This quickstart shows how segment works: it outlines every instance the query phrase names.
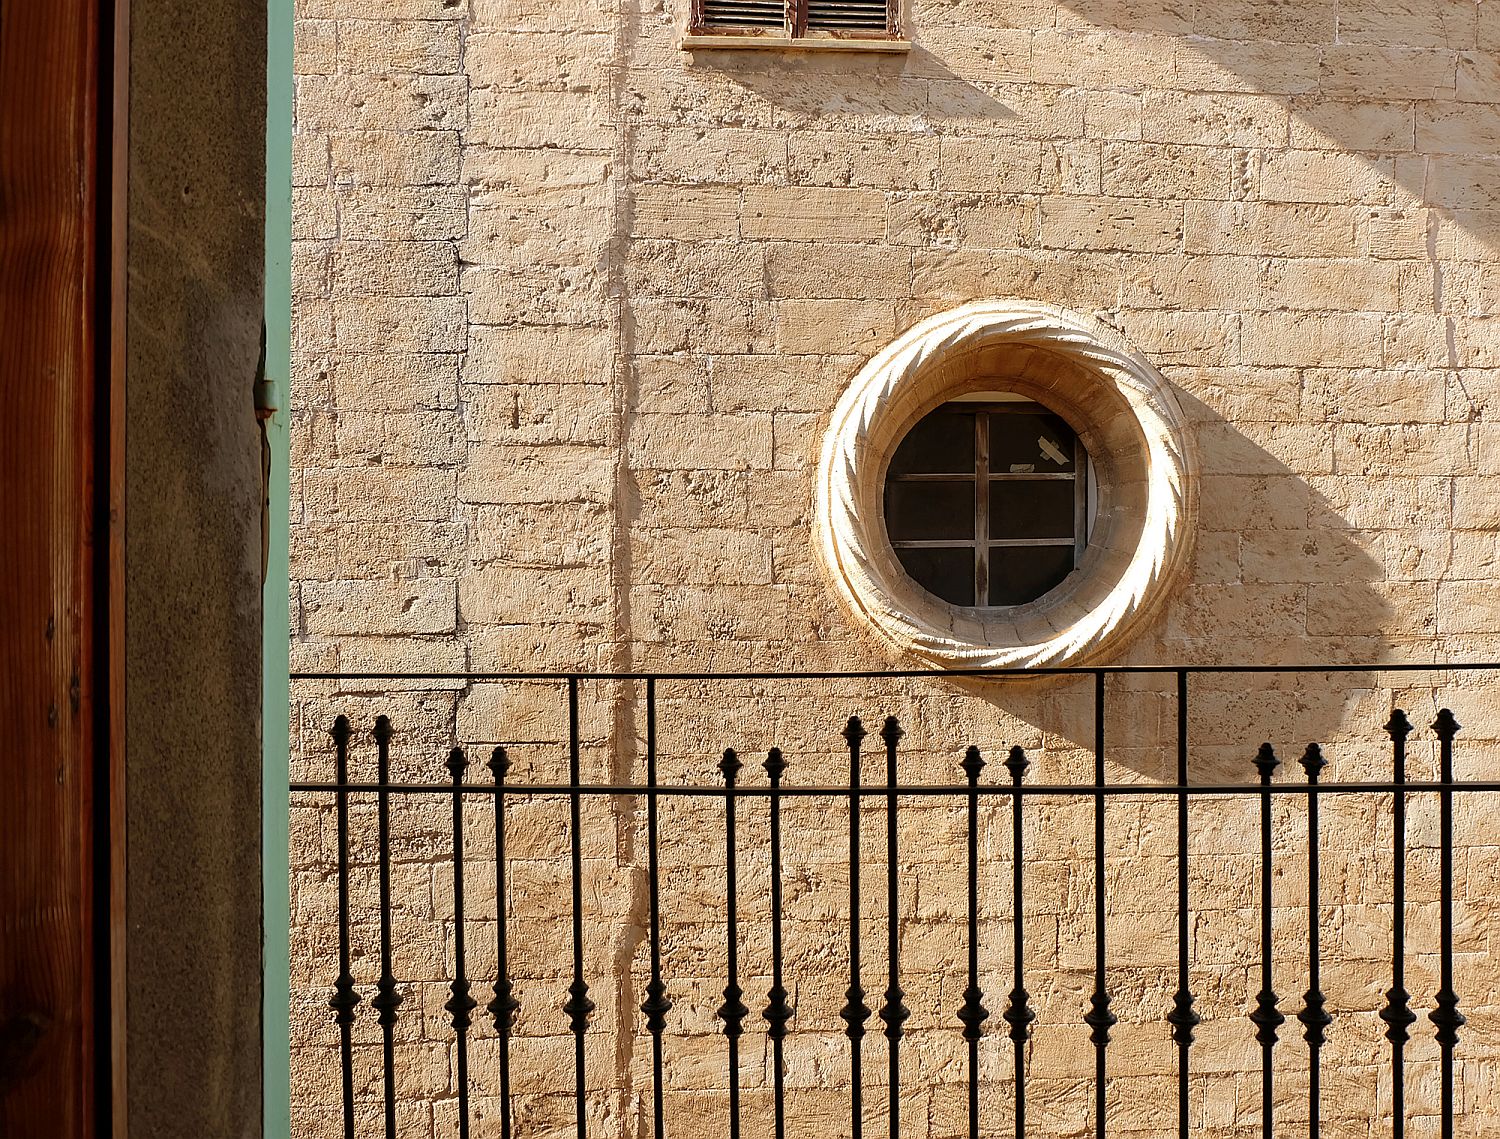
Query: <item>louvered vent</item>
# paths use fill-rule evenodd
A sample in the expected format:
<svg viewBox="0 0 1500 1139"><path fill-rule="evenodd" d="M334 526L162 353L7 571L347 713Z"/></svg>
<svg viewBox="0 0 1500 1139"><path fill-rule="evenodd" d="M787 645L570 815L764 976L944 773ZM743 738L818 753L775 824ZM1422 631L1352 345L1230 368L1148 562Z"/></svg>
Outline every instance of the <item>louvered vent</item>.
<svg viewBox="0 0 1500 1139"><path fill-rule="evenodd" d="M786 23L785 6L782 0L702 0L702 23L705 28L738 29L783 29Z"/></svg>
<svg viewBox="0 0 1500 1139"><path fill-rule="evenodd" d="M887 28L887 0L807 0L807 27L812 30L842 32L886 33Z"/></svg>

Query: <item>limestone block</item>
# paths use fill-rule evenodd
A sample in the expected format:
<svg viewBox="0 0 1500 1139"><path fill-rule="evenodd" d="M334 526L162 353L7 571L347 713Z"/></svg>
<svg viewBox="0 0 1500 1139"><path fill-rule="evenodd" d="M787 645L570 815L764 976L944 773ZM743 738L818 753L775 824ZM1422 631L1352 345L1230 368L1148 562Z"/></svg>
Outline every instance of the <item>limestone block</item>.
<svg viewBox="0 0 1500 1139"><path fill-rule="evenodd" d="M778 349L791 355L863 354L872 351L891 337L896 329L895 307L888 302L851 300L839 301L783 300L775 306L775 344Z"/></svg>
<svg viewBox="0 0 1500 1139"><path fill-rule="evenodd" d="M478 444L471 447L469 463L457 480L459 497L466 503L515 504L609 502L613 493L613 455L606 449L576 445L559 445L534 448L502 445Z"/></svg>
<svg viewBox="0 0 1500 1139"><path fill-rule="evenodd" d="M460 149L458 132L443 130L384 131L380 130L348 131L332 130L329 136L331 147L331 174L344 184L387 185L452 185L458 178Z"/></svg>
<svg viewBox="0 0 1500 1139"><path fill-rule="evenodd" d="M1064 257L1053 251L958 250L954 251L917 251L913 257L914 296L933 303L921 316L976 296L1053 296L1058 302L1086 312L1113 308L1119 295L1122 259L1103 251L1070 252ZM1111 205L1101 203L1100 210L1107 213Z"/></svg>
<svg viewBox="0 0 1500 1139"><path fill-rule="evenodd" d="M1102 192L1112 197L1164 199L1187 198L1226 200L1230 197L1232 154L1226 149L1123 142L1108 142L1102 148Z"/></svg>
<svg viewBox="0 0 1500 1139"><path fill-rule="evenodd" d="M329 143L327 135L319 133L297 133L292 138L292 164L293 186L298 187L317 187L326 186L330 180L329 157Z"/></svg>
<svg viewBox="0 0 1500 1139"><path fill-rule="evenodd" d="M601 384L607 382L611 374L609 358L613 339L603 328L575 327L512 327L475 327L470 334L470 353L464 360L462 375L465 383Z"/></svg>
<svg viewBox="0 0 1500 1139"><path fill-rule="evenodd" d="M328 367L336 405L353 410L390 410L454 408L457 402L458 356L450 354L406 354L378 352L369 354L341 353Z"/></svg>
<svg viewBox="0 0 1500 1139"><path fill-rule="evenodd" d="M607 321L611 306L606 294L607 276L596 266L575 264L539 265L497 269L466 267L462 274L461 285L468 306L469 320L476 326L540 325L547 326L599 326Z"/></svg>
<svg viewBox="0 0 1500 1139"><path fill-rule="evenodd" d="M337 46L337 26L335 20L308 18L299 13L295 22L293 58L295 75L333 74L338 69Z"/></svg>
<svg viewBox="0 0 1500 1139"><path fill-rule="evenodd" d="M594 567L536 569L511 565L499 565L470 571L459 581L458 611L466 623L484 625L518 623L522 621L598 619L604 615L609 595L609 578L606 570Z"/></svg>
<svg viewBox="0 0 1500 1139"><path fill-rule="evenodd" d="M1260 196L1264 201L1338 203L1357 202L1386 203L1391 197L1390 183L1394 178L1394 167L1391 161L1350 156L1324 151L1285 150L1266 155L1260 169Z"/></svg>
<svg viewBox="0 0 1500 1139"><path fill-rule="evenodd" d="M1089 88L1122 87L1129 89L1170 86L1173 81L1171 55L1167 41L1153 36L1120 36L1098 31L1046 30L1032 33L1031 78L1040 84L1076 85Z"/></svg>
<svg viewBox="0 0 1500 1139"><path fill-rule="evenodd" d="M1290 144L1300 150L1308 149L1365 152L1396 152L1413 150L1415 146L1413 109L1410 103L1369 101L1367 91L1364 98L1341 101L1311 96L1294 101L1290 125Z"/></svg>
<svg viewBox="0 0 1500 1139"><path fill-rule="evenodd" d="M1083 125L1085 136L1092 139L1132 141L1139 142L1141 137L1141 97L1139 93L1116 91L1089 91L1085 105Z"/></svg>
<svg viewBox="0 0 1500 1139"><path fill-rule="evenodd" d="M755 334L752 327L756 319L755 307L750 303L735 299L668 298L663 299L646 298L633 303L632 308L634 347L637 351L646 354L665 354L687 352L715 352L732 353L752 351Z"/></svg>
<svg viewBox="0 0 1500 1139"><path fill-rule="evenodd" d="M340 13L338 56L341 71L358 74L380 74L390 72L405 72L423 74L451 74L460 71L460 25L458 21L433 19L428 15L418 19L373 20L346 18L357 13L345 7ZM385 14L391 6L384 5L381 14Z"/></svg>
<svg viewBox="0 0 1500 1139"><path fill-rule="evenodd" d="M1150 91L1142 97L1142 136L1146 141L1213 146L1274 147L1285 145L1289 128L1289 114L1281 101L1257 95Z"/></svg>
<svg viewBox="0 0 1500 1139"><path fill-rule="evenodd" d="M475 509L469 553L475 565L501 563L541 569L607 565L612 552L608 510L599 503L481 506Z"/></svg>
<svg viewBox="0 0 1500 1139"><path fill-rule="evenodd" d="M1025 192L1033 190L1040 176L1041 148L1036 142L1019 139L943 136L939 143L937 188L953 191L977 191L990 193Z"/></svg>
<svg viewBox="0 0 1500 1139"><path fill-rule="evenodd" d="M634 468L655 470L728 470L763 469L771 467L771 416L760 413L723 414L708 416L685 416L647 413L638 415L632 423L627 453Z"/></svg>
<svg viewBox="0 0 1500 1139"><path fill-rule="evenodd" d="M771 582L771 547L765 536L752 531L723 529L642 529L632 535L634 564L640 568L642 579L666 585L744 585L767 584Z"/></svg>
<svg viewBox="0 0 1500 1139"><path fill-rule="evenodd" d="M632 244L629 260L624 268L626 281L633 294L644 297L720 297L754 299L764 297L766 290L766 264L764 251L756 245L731 242L702 242L638 240ZM877 220L877 227L883 229L882 218Z"/></svg>
<svg viewBox="0 0 1500 1139"><path fill-rule="evenodd" d="M1349 206L1266 203L1187 203L1185 208L1185 250L1190 253L1261 254L1275 256L1353 257L1362 252L1360 238L1363 214Z"/></svg>
<svg viewBox="0 0 1500 1139"><path fill-rule="evenodd" d="M303 618L309 632L317 634L357 634L448 633L454 630L456 585L451 579L420 578L412 580L310 582L303 588Z"/></svg>
<svg viewBox="0 0 1500 1139"><path fill-rule="evenodd" d="M1000 201L989 195L924 193L890 198L887 205L885 239L888 244L950 249L1011 249L1033 243L1036 232L1037 216L1035 206L1029 201Z"/></svg>
<svg viewBox="0 0 1500 1139"><path fill-rule="evenodd" d="M362 296L381 295L402 297L455 295L458 291L458 256L451 242L389 241L341 241L334 246L331 259L331 277L334 290L340 294Z"/></svg>
<svg viewBox="0 0 1500 1139"><path fill-rule="evenodd" d="M522 32L553 31L589 31L608 32L613 28L617 13L596 0L564 0L560 3L550 3L545 0L475 0L467 12L475 31L492 30Z"/></svg>
<svg viewBox="0 0 1500 1139"><path fill-rule="evenodd" d="M787 176L787 136L783 130L727 128L709 132L699 128L647 125L638 129L635 135L635 173L648 181L672 183L708 183L730 185L785 181Z"/></svg>
<svg viewBox="0 0 1500 1139"><path fill-rule="evenodd" d="M462 156L464 183L474 188L476 202L486 201L486 191L498 189L533 191L545 191L604 187L609 174L609 158L605 155L552 150L466 145Z"/></svg>
<svg viewBox="0 0 1500 1139"><path fill-rule="evenodd" d="M764 411L822 412L832 401L853 370L846 358L781 356L777 355L728 355L710 357L709 378L713 408L721 412Z"/></svg>
<svg viewBox="0 0 1500 1139"><path fill-rule="evenodd" d="M456 411L424 411L408 413L371 413L345 412L338 415L337 452L340 459L347 463L440 467L460 465L467 457L462 424Z"/></svg>
<svg viewBox="0 0 1500 1139"><path fill-rule="evenodd" d="M634 190L631 214L634 234L641 237L667 238L690 241L733 238L738 235L741 192L738 188L715 186L697 187L643 184Z"/></svg>
<svg viewBox="0 0 1500 1139"><path fill-rule="evenodd" d="M1140 199L1119 199L1101 202L1084 199L1056 197L1042 199L1040 212L1039 239L1043 246L1060 249L1147 251L1164 252L1180 249L1183 232L1183 216L1180 209L1170 204Z"/></svg>
<svg viewBox="0 0 1500 1139"><path fill-rule="evenodd" d="M379 187L353 186L340 190L335 197L338 213L338 235L345 238L375 240L435 240L463 237L467 223L464 195L457 186L407 187Z"/></svg>
<svg viewBox="0 0 1500 1139"><path fill-rule="evenodd" d="M765 250L767 288L772 298L822 298L873 299L904 297L911 295L911 260L906 250L858 245L827 245L807 246L797 243L768 243Z"/></svg>
<svg viewBox="0 0 1500 1139"><path fill-rule="evenodd" d="M378 75L308 75L299 81L296 121L300 129L413 131L462 128L466 125L468 101L467 80L462 76L438 75Z"/></svg>
<svg viewBox="0 0 1500 1139"><path fill-rule="evenodd" d="M1120 302L1127 307L1151 308L1180 306L1207 309L1231 310L1248 307L1246 302L1256 295L1256 280L1266 264L1259 259L1233 256L1179 256L1147 254L1130 256L1122 260L1123 276L1120 291ZM1278 301L1273 307L1285 307Z"/></svg>
<svg viewBox="0 0 1500 1139"><path fill-rule="evenodd" d="M607 149L611 140L607 108L599 94L573 91L555 92L516 91L490 87L476 87L468 97L472 121L465 142L483 146L510 147L559 147L567 149Z"/></svg>
<svg viewBox="0 0 1500 1139"><path fill-rule="evenodd" d="M612 41L609 35L582 30L562 32L534 31L523 34L508 30L486 30L469 35L464 42L464 68L479 86L535 91L581 91L604 86L611 65Z"/></svg>
<svg viewBox="0 0 1500 1139"><path fill-rule="evenodd" d="M1447 581L1437 583L1437 618L1439 629L1444 633L1481 633L1493 631L1500 620L1500 594L1490 582Z"/></svg>
<svg viewBox="0 0 1500 1139"><path fill-rule="evenodd" d="M333 199L321 185L308 187L294 187L292 194L292 240L308 240L332 238L337 235L339 225Z"/></svg>
<svg viewBox="0 0 1500 1139"><path fill-rule="evenodd" d="M1232 313L1158 310L1125 313L1124 330L1128 340L1161 364L1188 363L1208 365L1237 362L1239 354L1239 317Z"/></svg>
<svg viewBox="0 0 1500 1139"><path fill-rule="evenodd" d="M938 181L940 140L913 134L873 138L864 132L852 136L846 132L801 128L786 137L787 174L790 181L802 186L863 187L885 190L933 189Z"/></svg>
<svg viewBox="0 0 1500 1139"><path fill-rule="evenodd" d="M575 384L553 385L532 384L486 385L465 386L464 395L466 437L473 442L508 444L541 444L564 443L601 445L609 442L613 429L614 413L612 393L601 385Z"/></svg>
<svg viewBox="0 0 1500 1139"><path fill-rule="evenodd" d="M1500 57L1491 51L1464 51L1459 54L1456 87L1456 99L1467 102L1492 102L1500 89ZM1493 20L1481 22L1480 29L1483 33L1492 24Z"/></svg>
<svg viewBox="0 0 1500 1139"><path fill-rule="evenodd" d="M1298 95L1316 91L1319 83L1320 44L1296 43L1274 40L1242 40L1236 43L1222 38L1209 45L1194 40L1190 38L1174 40L1170 46L1173 60L1173 86L1190 91Z"/></svg>
<svg viewBox="0 0 1500 1139"><path fill-rule="evenodd" d="M1274 259L1266 262L1258 282L1260 307L1270 309L1396 312L1403 308L1398 270L1392 264L1371 260L1305 258L1289 260Z"/></svg>
<svg viewBox="0 0 1500 1139"><path fill-rule="evenodd" d="M1324 49L1321 82L1322 91L1328 95L1357 97L1372 90L1385 99L1441 99L1455 93L1457 58L1453 51L1404 46L1376 47L1352 44L1331 44Z"/></svg>
<svg viewBox="0 0 1500 1139"><path fill-rule="evenodd" d="M1268 312L1247 314L1242 319L1241 351L1245 362L1266 365L1337 366L1351 368L1367 367L1381 361L1382 323L1379 317L1371 314L1327 314L1303 312Z"/></svg>
<svg viewBox="0 0 1500 1139"><path fill-rule="evenodd" d="M341 341L351 350L371 352L384 349L414 353L463 351L467 333L467 306L461 297L366 297L334 300L333 307L334 326Z"/></svg>
<svg viewBox="0 0 1500 1139"><path fill-rule="evenodd" d="M1473 47L1476 43L1476 9L1462 0L1435 0L1418 3L1411 0L1389 0L1385 3L1354 5L1349 12L1340 14L1339 35L1340 42L1377 44L1411 47Z"/></svg>
<svg viewBox="0 0 1500 1139"><path fill-rule="evenodd" d="M861 242L879 241L885 230L886 199L883 194L873 190L757 185L747 187L744 193L740 231L744 238L790 241Z"/></svg>
<svg viewBox="0 0 1500 1139"><path fill-rule="evenodd" d="M454 474L451 470L428 470L420 468L347 468L337 471L308 472L304 480L304 505L308 517L333 521L383 522L448 520L452 516L455 499Z"/></svg>

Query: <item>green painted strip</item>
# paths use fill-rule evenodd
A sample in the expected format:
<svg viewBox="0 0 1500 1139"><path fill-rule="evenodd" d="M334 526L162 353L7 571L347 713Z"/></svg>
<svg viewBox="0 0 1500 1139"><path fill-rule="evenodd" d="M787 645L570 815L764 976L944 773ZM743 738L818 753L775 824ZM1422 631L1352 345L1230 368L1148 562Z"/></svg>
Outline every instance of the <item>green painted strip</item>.
<svg viewBox="0 0 1500 1139"><path fill-rule="evenodd" d="M275 412L266 424L271 453L269 489L269 548L263 598L263 786L262 790L263 960L263 1134L266 1139L290 1139L289 926L289 516L291 308L291 166L293 78L293 0L268 0L265 272L266 376Z"/></svg>

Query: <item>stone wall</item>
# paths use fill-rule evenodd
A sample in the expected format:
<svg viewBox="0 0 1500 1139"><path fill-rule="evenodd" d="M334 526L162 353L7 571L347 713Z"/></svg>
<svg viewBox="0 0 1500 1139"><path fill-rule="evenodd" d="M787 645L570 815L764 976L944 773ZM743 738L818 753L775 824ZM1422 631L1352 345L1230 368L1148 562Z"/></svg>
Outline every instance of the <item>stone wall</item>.
<svg viewBox="0 0 1500 1139"><path fill-rule="evenodd" d="M1117 329L1168 378L1193 423L1201 470L1193 565L1118 663L1340 662L1494 658L1500 324L1491 316L1500 206L1500 14L1492 0L1175 3L1170 0L918 0L908 55L678 51L686 5L514 0L304 0L299 4L295 203L294 667L355 671L851 669L896 666L845 616L815 562L810 535L812 474L832 406L868 355L922 318L978 298L1015 296L1082 311ZM951 775L964 744L1028 746L1043 777L1088 777L1089 707L1078 685L999 688L934 681L679 688L663 693L664 776L709 779L721 747L787 747L798 780L843 778L842 718L898 712L910 730L903 776ZM1385 771L1377 730L1395 700L1422 723L1451 701L1473 740L1464 772L1483 770L1499 730L1493 688L1383 677L1316 688L1292 680L1206 684L1192 721L1195 776L1247 777L1255 743L1270 737L1290 761L1312 737L1328 743L1335 779ZM1254 835L1248 807L1194 807L1194 946L1205 1012L1194 1120L1206 1135L1250 1135L1258 1121L1257 1057L1241 1015L1254 991ZM566 723L555 685L295 686L294 768L323 777L332 715L394 716L398 771L437 780L447 747L508 743L524 778L563 771ZM1325 901L1337 1005L1325 1110L1341 1134L1364 1135L1389 1106L1379 1022L1390 887L1368 838L1389 835L1389 808L1364 799L1329 811ZM1112 814L1122 1020L1114 1060L1121 1132L1168 1129L1175 1059L1158 1021L1172 990L1173 813L1150 804ZM640 1022L645 902L639 804L621 799L585 811L595 1015L590 1054L601 1134L641 1134L651 1087ZM1053 1135L1087 1131L1091 1056L1076 1020L1088 987L1091 815L1071 805L1030 821L1028 868L1040 885L1029 952L1048 1005L1032 1051L1037 1109ZM396 811L403 1135L452 1132L451 879L443 803ZM901 931L914 1013L908 1135L940 1136L963 1129L952 1019L962 948L953 810L931 806L910 815ZM723 825L705 803L670 816L667 969L673 996L672 1110L721 1130L722 1038L715 1034ZM843 1098L841 898L848 877L841 818L804 807L788 857L800 881L792 941L801 1003L789 1053L799 1119L836 1134ZM516 803L520 883L511 904L524 946L526 1133L569 1130L566 1022L556 1010L568 965L564 804ZM300 1135L335 1131L338 1085L325 1000L333 975L332 819L326 797L303 796L293 812L294 1106ZM1496 980L1481 889L1500 837L1478 810L1462 818L1467 1034L1462 1096L1471 1135L1493 1126ZM1121 687L1111 776L1168 773L1175 721L1169 684ZM639 688L586 684L583 729L588 773L639 776ZM1009 814L997 805L985 821L990 1008L1007 986ZM1414 992L1431 992L1433 822L1427 801L1414 814ZM1284 994L1306 986L1300 862L1277 882ZM870 970L881 970L884 848L869 847ZM1413 1043L1412 1113L1431 1122L1435 1047ZM471 868L473 947L492 943L493 887ZM374 975L370 877L357 893L362 991ZM361 1096L379 1093L377 1034L361 1020ZM1300 1040L1284 1031L1286 1119L1297 1119ZM997 1126L1009 1110L1000 1038L987 1042ZM764 906L764 851L747 831L747 887ZM1300 849L1301 810L1287 807L1277 828L1284 851ZM763 1003L765 955L754 949L745 986ZM762 1097L767 1063L757 1034L750 1068ZM493 1057L476 1094L493 1106Z"/></svg>

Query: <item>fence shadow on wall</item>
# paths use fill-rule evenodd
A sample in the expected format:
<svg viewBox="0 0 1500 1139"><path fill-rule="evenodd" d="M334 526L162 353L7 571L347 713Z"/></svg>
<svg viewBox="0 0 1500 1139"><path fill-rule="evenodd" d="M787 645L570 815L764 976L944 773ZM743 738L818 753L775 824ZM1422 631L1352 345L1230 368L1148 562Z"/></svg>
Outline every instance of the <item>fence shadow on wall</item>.
<svg viewBox="0 0 1500 1139"><path fill-rule="evenodd" d="M416 1115L456 1134L860 1134L1101 1133L1144 1126L1184 1134L1279 1120L1339 1126L1388 1118L1484 1128L1486 1098L1454 1077L1460 1059L1485 1063L1500 984L1475 921L1483 907L1456 872L1488 844L1482 805L1500 784L1469 777L1494 771L1489 673L1431 670L1404 674L1476 714L1473 740L1445 713L1413 725L1387 705L1362 733L1384 759L1380 774L1331 782L1319 748L1247 749L1240 773L1225 785L1192 780L1192 731L1173 742L1173 770L1159 783L1107 766L1109 699L1101 699L1091 770L1057 779L1022 746L952 744L944 771L904 747L923 716L844 718L817 711L822 737L805 753L747 744L729 751L674 735L671 687L789 686L803 703L897 677L464 678L547 687L563 706L563 743L433 748L368 710L383 705L418 724L430 692L372 693L379 680L322 677L298 682L305 713L352 710L298 760L293 812L322 835L318 865L299 874L297 913L327 908L324 924L298 921L302 1071L316 1073L300 1110L306 1134L405 1134ZM622 778L608 738L590 730L588 688L631 684L641 699L643 746ZM1161 677L1180 695L1213 673L1081 672L1094 697L1123 677ZM1307 683L1356 683L1391 696L1390 672L1304 671ZM1456 1000L1476 1021L1460 1052ZM1242 672L1242 688L1276 674Z"/></svg>

